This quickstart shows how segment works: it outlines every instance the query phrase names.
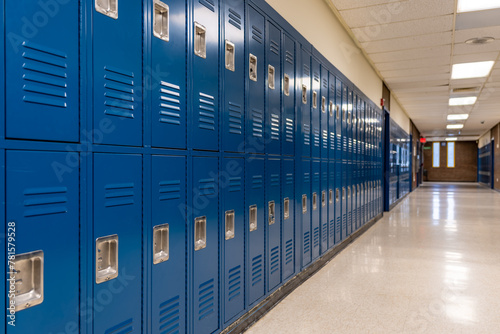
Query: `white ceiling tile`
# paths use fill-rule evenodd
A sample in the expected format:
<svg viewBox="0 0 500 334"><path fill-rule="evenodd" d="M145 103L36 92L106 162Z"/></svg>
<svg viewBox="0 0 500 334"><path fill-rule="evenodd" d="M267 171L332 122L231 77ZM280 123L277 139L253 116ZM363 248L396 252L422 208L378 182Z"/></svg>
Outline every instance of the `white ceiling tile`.
<svg viewBox="0 0 500 334"><path fill-rule="evenodd" d="M424 48L416 49L405 50L383 53L369 54L370 57L376 64L386 62L390 62L406 60L411 60L425 58L451 56L451 44L449 45L437 46L428 48Z"/></svg>
<svg viewBox="0 0 500 334"><path fill-rule="evenodd" d="M391 85L398 83L410 82L429 81L445 80L449 80L450 76L449 74L445 73L443 74L435 74L418 76L406 77L386 78L386 80L385 81Z"/></svg>
<svg viewBox="0 0 500 334"><path fill-rule="evenodd" d="M490 43L479 45L461 43L459 44L455 44L454 51L454 55L475 54L491 52L500 52L500 40L496 40Z"/></svg>
<svg viewBox="0 0 500 334"><path fill-rule="evenodd" d="M425 58L413 60L393 61L395 62L379 63L375 66L381 71L395 70L404 69L404 70L420 68L428 68L436 66L450 66L450 56L436 56L438 57Z"/></svg>
<svg viewBox="0 0 500 334"><path fill-rule="evenodd" d="M490 52L486 53L468 54L461 55L457 55L453 56L453 62L454 64L461 63L473 62L486 61L492 61L496 60L498 56L498 52Z"/></svg>
<svg viewBox="0 0 500 334"><path fill-rule="evenodd" d="M386 79L404 77L413 77L431 74L448 74L449 77L451 74L449 64L444 66L434 67L424 67L412 69L404 69L388 71L381 71L381 73L384 77Z"/></svg>
<svg viewBox="0 0 500 334"><path fill-rule="evenodd" d="M404 89L419 88L431 86L443 86L448 85L449 81L447 80L440 80L438 81L420 82L400 83L390 85L392 89L394 89L397 93L399 89Z"/></svg>
<svg viewBox="0 0 500 334"><path fill-rule="evenodd" d="M492 37L500 40L500 26L489 27L472 29L463 30L459 30L455 32L455 43L463 43L467 40L478 37Z"/></svg>
<svg viewBox="0 0 500 334"><path fill-rule="evenodd" d="M369 43L361 43L362 47L369 53L375 53L395 51L409 49L415 49L442 45L451 44L452 33L449 31L447 32L443 32L432 34L420 35L384 40L368 42Z"/></svg>
<svg viewBox="0 0 500 334"><path fill-rule="evenodd" d="M356 8L361 8L365 7L378 5L383 4L392 4L402 2L404 1L384 0L355 0L357 1L349 0L331 0L331 1L338 10L342 10Z"/></svg>

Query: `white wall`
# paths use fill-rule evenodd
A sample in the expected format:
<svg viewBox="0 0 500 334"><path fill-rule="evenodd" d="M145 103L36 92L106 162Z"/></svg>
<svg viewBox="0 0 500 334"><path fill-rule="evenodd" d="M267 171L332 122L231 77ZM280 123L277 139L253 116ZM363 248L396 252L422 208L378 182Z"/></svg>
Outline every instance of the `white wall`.
<svg viewBox="0 0 500 334"><path fill-rule="evenodd" d="M491 130L489 131L487 131L483 136L479 138L478 144L478 148L481 148L487 145L491 142Z"/></svg>
<svg viewBox="0 0 500 334"><path fill-rule="evenodd" d="M390 114L392 119L405 131L409 134L410 134L410 119L406 113L394 97L393 93L392 95L391 93L391 103Z"/></svg>
<svg viewBox="0 0 500 334"><path fill-rule="evenodd" d="M362 91L369 98L379 107L382 96L382 81L338 20L325 0L265 0L279 13L321 53Z"/></svg>

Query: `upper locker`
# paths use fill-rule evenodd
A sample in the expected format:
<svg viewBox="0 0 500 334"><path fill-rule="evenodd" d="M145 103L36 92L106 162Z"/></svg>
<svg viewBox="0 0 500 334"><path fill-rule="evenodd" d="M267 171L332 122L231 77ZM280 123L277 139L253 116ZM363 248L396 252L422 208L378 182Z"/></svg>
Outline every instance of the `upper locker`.
<svg viewBox="0 0 500 334"><path fill-rule="evenodd" d="M300 152L296 155L304 157L311 157L311 99L310 95L311 87L311 57L310 53L303 49L301 51L301 72L302 76L301 85L299 89L301 93L301 106L299 114L300 126Z"/></svg>
<svg viewBox="0 0 500 334"><path fill-rule="evenodd" d="M320 100L321 90L321 82L320 65L318 61L313 57L311 57L311 70L312 74L311 81L311 123L312 141L311 156L315 158L320 158L321 146L321 126L320 121L321 115L321 104Z"/></svg>
<svg viewBox="0 0 500 334"><path fill-rule="evenodd" d="M289 35L285 34L283 36L283 44L284 52L282 52L283 60L283 85L282 94L283 98L282 121L282 154L285 155L291 156L295 154L295 118L296 120L295 107L296 103L295 94L296 78L295 74L296 58L295 51L296 43Z"/></svg>
<svg viewBox="0 0 500 334"><path fill-rule="evenodd" d="M251 6L247 6L247 26L245 39L248 52L247 59L247 86L246 135L246 152L251 153L265 153L264 123L265 93L265 60L265 21L264 17Z"/></svg>
<svg viewBox="0 0 500 334"><path fill-rule="evenodd" d="M328 113L328 118L329 154L328 156L331 161L337 159L336 152L336 116L337 112L336 95L336 80L333 74L329 73L329 90Z"/></svg>
<svg viewBox="0 0 500 334"><path fill-rule="evenodd" d="M281 90L282 81L281 58L282 49L281 36L282 38L281 30L268 20L267 25L266 56L267 62L267 88L266 123L266 153L278 156L281 152L281 140L282 136L281 129Z"/></svg>
<svg viewBox="0 0 500 334"><path fill-rule="evenodd" d="M329 159L329 114L331 110L333 113L333 103L329 104L329 73L327 68L322 65L321 68L321 92L320 96L321 124L321 159Z"/></svg>
<svg viewBox="0 0 500 334"><path fill-rule="evenodd" d="M142 61L142 1L135 1L120 3L116 1L92 1L94 10L92 23L93 75L93 128L102 132L103 136L94 138L94 144L106 144L128 146L142 146L143 112L142 100L143 96Z"/></svg>
<svg viewBox="0 0 500 334"><path fill-rule="evenodd" d="M52 5L47 3L41 9L38 0L7 0L5 4L5 28L6 32L5 57L6 102L6 138L21 139L73 142L79 142L79 6L79 1L66 2L63 6L54 1Z"/></svg>
<svg viewBox="0 0 500 334"><path fill-rule="evenodd" d="M189 137L191 141L190 145L193 149L204 150L217 151L219 147L219 73L218 69L219 57L219 5L218 0L193 0L193 20L191 29L193 35L190 36L192 55L187 58L192 59L191 70L192 85L191 108L191 132Z"/></svg>
<svg viewBox="0 0 500 334"><path fill-rule="evenodd" d="M152 35L151 40L151 69L145 71L150 76L151 84L151 105L152 147L186 149L186 121L187 117L186 78L186 3L163 0L154 0L151 12Z"/></svg>
<svg viewBox="0 0 500 334"><path fill-rule="evenodd" d="M244 108L245 86L245 46L244 39L245 17L244 12L245 10L243 1L227 1L224 5L224 27L225 39L221 41L224 55L224 66L220 69L223 73L224 87L223 91L224 97L224 101L222 117L222 150L226 152L244 152L245 124Z"/></svg>

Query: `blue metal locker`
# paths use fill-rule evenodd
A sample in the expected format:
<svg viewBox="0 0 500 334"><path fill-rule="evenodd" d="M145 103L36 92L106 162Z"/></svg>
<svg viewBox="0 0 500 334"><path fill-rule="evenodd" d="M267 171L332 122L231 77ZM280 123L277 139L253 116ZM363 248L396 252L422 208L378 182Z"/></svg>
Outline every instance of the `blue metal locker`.
<svg viewBox="0 0 500 334"><path fill-rule="evenodd" d="M5 61L4 65L6 85L6 138L55 141L77 142L79 138L79 22L79 5L77 1L67 2L63 5L58 4L42 3L34 0L2 1L2 7L5 6L5 27L6 32Z"/></svg>
<svg viewBox="0 0 500 334"><path fill-rule="evenodd" d="M244 197L245 193L244 182L244 158L228 157L223 159L222 168L224 172L223 184L221 184L223 200L222 216L224 229L224 289L224 323L228 323L233 320L245 310L245 235L246 231L245 226L245 208Z"/></svg>
<svg viewBox="0 0 500 334"><path fill-rule="evenodd" d="M151 69L146 69L146 74L151 81L151 125L152 147L186 149L186 120L187 108L186 85L186 2L175 2L164 0L156 0L151 11L151 28L152 32L151 43Z"/></svg>
<svg viewBox="0 0 500 334"><path fill-rule="evenodd" d="M295 155L295 110L296 100L295 98L296 86L295 65L296 67L295 56L295 42L289 35L285 34L283 36L283 46L284 50L283 55L283 87L282 102L283 106L282 129L282 154L290 156Z"/></svg>
<svg viewBox="0 0 500 334"><path fill-rule="evenodd" d="M5 261L0 267L0 275L3 279L0 283L0 299L3 303L1 305L5 307L6 316L0 318L0 328L6 328L6 322L11 322L11 326L12 324L14 308L9 310L10 306L5 304L6 300L7 289L6 285L10 277L6 277L6 270L9 264L8 265L8 259L6 255L8 243L8 237L12 230L8 230L8 225L5 220L10 220L10 217L6 216L5 197L6 193L5 188L5 181L0 184L0 202L4 204L0 206L0 217L6 217L6 219L0 219L0 231L6 235L6 237L0 238L0 257L6 259L7 259L7 264ZM5 166L5 150L0 148L0 174L6 181ZM0 5L0 17L3 17L3 7ZM0 33L3 37L3 21L0 29ZM3 40L0 46L3 52ZM3 111L3 107L0 105L0 111ZM2 59L2 55L0 55L0 62ZM1 73L0 75L0 79L3 79ZM0 84L1 87L4 84Z"/></svg>
<svg viewBox="0 0 500 334"><path fill-rule="evenodd" d="M267 232L266 237L267 243L266 247L267 281L267 291L270 292L281 283L281 261L282 259L281 238L281 160L280 159L267 159L266 172L266 188L265 192L266 198L266 220L265 218Z"/></svg>
<svg viewBox="0 0 500 334"><path fill-rule="evenodd" d="M245 149L247 153L265 153L265 134L264 130L265 118L264 112L265 106L265 86L267 72L265 68L265 18L251 6L247 6L247 24L245 40L248 54L246 58L248 68L247 73L247 88L246 135L247 139Z"/></svg>
<svg viewBox="0 0 500 334"><path fill-rule="evenodd" d="M281 60L281 47L282 45L281 40L282 32L275 25L268 21L267 24L266 56L267 64L267 88L266 123L266 153L278 156L281 152L281 139L282 135L281 130L281 90L282 79Z"/></svg>
<svg viewBox="0 0 500 334"><path fill-rule="evenodd" d="M321 213L320 215L321 207L321 160L312 160L312 180L311 189L312 193L311 198L311 222L312 244L312 259L314 260L319 257L320 253L320 243L321 245L320 230L321 226L320 221Z"/></svg>
<svg viewBox="0 0 500 334"><path fill-rule="evenodd" d="M193 333L198 334L207 334L216 331L219 327L219 218L218 211L219 189L219 181L217 177L219 169L219 162L217 157L208 157L194 156L192 160L192 183L193 187L191 212L188 212L188 224L193 224L192 232L193 244L189 243L193 249L193 266L191 272L193 285L191 299L192 318L194 322Z"/></svg>
<svg viewBox="0 0 500 334"><path fill-rule="evenodd" d="M94 267L93 278L93 315L93 329L95 333L110 332L120 330L124 332L141 331L142 321L142 235L143 231L142 220L142 156L138 155L94 153L93 160L93 235L94 250L91 257Z"/></svg>
<svg viewBox="0 0 500 334"><path fill-rule="evenodd" d="M93 89L93 128L101 132L103 136L95 136L93 142L97 144L107 144L129 146L142 146L143 132L143 99L142 34L143 30L142 19L142 1L133 1L124 6L103 6L103 2L95 1L93 5L92 25L93 71L92 85Z"/></svg>
<svg viewBox="0 0 500 334"><path fill-rule="evenodd" d="M336 174L335 170L336 166L336 162L333 160L328 161L328 205L328 220L329 224L328 229L328 248L331 249L335 245L336 241L336 215L335 211L336 207Z"/></svg>
<svg viewBox="0 0 500 334"><path fill-rule="evenodd" d="M219 147L219 75L218 67L219 57L219 1L215 0L193 0L192 29L192 34L189 38L191 45L190 50L192 50L191 79L192 92L191 121L191 127L190 138L192 148L202 150L209 150L216 151Z"/></svg>
<svg viewBox="0 0 500 334"><path fill-rule="evenodd" d="M319 201L318 205L320 208L320 213L321 247L321 254L324 254L328 250L329 230L329 222L328 217L329 201L328 197L329 185L329 168L328 160L325 159L321 161L321 171L320 188Z"/></svg>
<svg viewBox="0 0 500 334"><path fill-rule="evenodd" d="M302 159L301 164L301 175L298 183L300 188L301 200L300 204L301 206L301 219L302 241L302 268L308 265L311 261L312 240L311 221L311 212L312 208L310 204L311 202L311 160L307 159Z"/></svg>
<svg viewBox="0 0 500 334"><path fill-rule="evenodd" d="M15 301L16 305L15 326L7 325L7 333L45 333L66 331L67 323L78 332L79 316L79 176L78 169L62 178L53 170L53 164L65 164L66 152L6 151L6 227L3 231L6 235L14 237L15 241L9 241L7 252L15 252L14 266L17 271L12 277L15 281L16 291ZM82 310L87 312L93 306L88 304L88 309ZM8 309L5 313L11 314Z"/></svg>
<svg viewBox="0 0 500 334"><path fill-rule="evenodd" d="M342 187L341 192L342 207L341 208L342 219L341 238L343 241L348 235L347 223L348 215L348 196L347 192L348 186L348 173L349 175L348 166L348 162L343 160L341 164L342 166L342 172L341 183L340 183Z"/></svg>
<svg viewBox="0 0 500 334"><path fill-rule="evenodd" d="M247 306L251 307L265 295L265 233L266 229L265 225L265 199L264 194L265 190L264 186L265 178L265 159L255 156L251 156L246 159L245 172L246 185L245 194L246 208L247 212L246 219L246 228L248 232L246 254L247 252L246 266Z"/></svg>
<svg viewBox="0 0 500 334"><path fill-rule="evenodd" d="M356 231L358 210L357 209L357 195L358 169L358 165L357 161L358 155L357 151L358 149L358 127L357 123L358 101L357 94L353 92L352 109L351 117L352 119L351 123L352 145L352 149L351 160L352 166L351 170L352 180L351 182L352 186L352 223L351 221L352 228L352 232Z"/></svg>
<svg viewBox="0 0 500 334"><path fill-rule="evenodd" d="M300 151L300 156L305 157L310 157L312 152L311 147L311 113L312 109L311 96L311 57L310 53L303 49L302 48L301 59L301 68L302 76L301 85L299 89L301 93L300 123L300 132L301 136Z"/></svg>
<svg viewBox="0 0 500 334"><path fill-rule="evenodd" d="M328 159L329 155L329 113L333 111L333 102L331 106L329 102L332 97L329 96L329 73L327 68L322 65L321 68L321 92L320 96L321 125L320 129L321 135L321 153L320 155L322 159Z"/></svg>
<svg viewBox="0 0 500 334"><path fill-rule="evenodd" d="M329 155L329 159L332 161L337 159L336 152L336 97L337 99L336 92L336 80L333 74L329 74L329 90L328 115L328 119Z"/></svg>
<svg viewBox="0 0 500 334"><path fill-rule="evenodd" d="M335 88L336 92L335 99L335 135L336 139L335 150L335 160L340 163L343 159L343 147L344 125L343 106L342 101L343 91L342 82L337 77L335 81L336 86ZM338 174L342 171L339 167L336 170Z"/></svg>
<svg viewBox="0 0 500 334"><path fill-rule="evenodd" d="M295 252L295 174L294 159L283 159L282 162L282 237L282 277L284 281L293 276L294 272Z"/></svg>
<svg viewBox="0 0 500 334"><path fill-rule="evenodd" d="M342 135L342 149L341 147L342 158L340 158L344 161L348 161L348 135L347 130L348 108L348 98L347 100L348 95L348 91L347 87L343 82L342 84L342 97L341 101L342 109L342 116L341 114L342 122L342 127L341 131Z"/></svg>
<svg viewBox="0 0 500 334"><path fill-rule="evenodd" d="M224 18L225 30L225 38L221 46L223 48L224 60L223 74L224 86L223 92L224 96L224 101L222 117L222 150L228 152L244 152L245 132L244 102L245 92L245 55L244 30L245 24L244 5L243 1L224 2L225 14Z"/></svg>
<svg viewBox="0 0 500 334"><path fill-rule="evenodd" d="M153 333L169 333L177 331L181 333L186 332L186 307L185 303L186 297L186 227L185 218L186 212L179 209L186 207L186 156L166 156L156 155L152 157L151 177L152 183L151 192L152 216L151 221L146 228L151 235L152 245L148 251L151 252L150 262L151 272L151 324Z"/></svg>
<svg viewBox="0 0 500 334"><path fill-rule="evenodd" d="M315 158L320 158L321 152L321 124L320 120L321 116L321 71L319 62L315 58L311 57L311 69L312 73L311 82L311 96L310 94L311 102L311 125L312 139L311 156Z"/></svg>

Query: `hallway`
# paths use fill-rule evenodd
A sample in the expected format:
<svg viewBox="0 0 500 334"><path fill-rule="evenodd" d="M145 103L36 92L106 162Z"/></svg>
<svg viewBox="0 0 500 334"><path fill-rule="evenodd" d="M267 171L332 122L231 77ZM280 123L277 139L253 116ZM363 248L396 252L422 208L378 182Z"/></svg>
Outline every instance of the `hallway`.
<svg viewBox="0 0 500 334"><path fill-rule="evenodd" d="M412 193L392 211L384 214L383 218L309 280L303 284L245 333L249 334L312 333L498 333L500 326L500 284L500 194L473 183L424 183L422 187Z"/></svg>

